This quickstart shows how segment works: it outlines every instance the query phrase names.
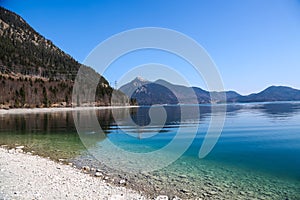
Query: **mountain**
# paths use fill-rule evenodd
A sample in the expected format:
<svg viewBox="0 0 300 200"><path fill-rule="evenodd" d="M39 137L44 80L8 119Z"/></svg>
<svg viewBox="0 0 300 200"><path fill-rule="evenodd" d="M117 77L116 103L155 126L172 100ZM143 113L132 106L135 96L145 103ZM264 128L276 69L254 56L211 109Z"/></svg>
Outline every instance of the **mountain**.
<svg viewBox="0 0 300 200"><path fill-rule="evenodd" d="M137 78L132 81L122 86L120 90L130 97L136 100L139 105L167 104L192 104L215 103L223 103L225 102L230 103L239 102L243 103L248 102L258 102L281 101L300 101L300 90L294 89L289 87L281 86L272 86L259 93L243 96L234 91L216 92L210 92L197 87L187 87L185 86L172 84L164 80L159 80L152 82L145 80L141 78Z"/></svg>
<svg viewBox="0 0 300 200"><path fill-rule="evenodd" d="M181 85L176 85L160 79L154 82L150 82L139 77L122 86L119 90L126 94L128 96L135 100L140 105L166 104L188 104L219 103L224 102L224 97L227 102L232 102L241 96L237 93L232 91L226 92L225 91L225 95L227 95L227 99L223 92L209 92L200 88L194 87L189 87Z"/></svg>
<svg viewBox="0 0 300 200"><path fill-rule="evenodd" d="M121 91L128 96L132 97L131 98L136 100L139 105L145 105L166 104L178 104L178 100L174 94L166 87L162 85L150 82L139 77L137 77L137 78L130 82L130 83L123 86L119 89Z"/></svg>
<svg viewBox="0 0 300 200"><path fill-rule="evenodd" d="M113 90L105 78L96 73L92 68L82 65L57 47L49 40L44 37L37 32L18 15L0 6L0 94L0 107L37 107L60 106L71 106L72 96L72 92L75 78L80 67L85 70L96 75L100 80L98 86L95 100L98 105L109 105L111 96ZM117 92L121 99L127 98L124 94Z"/></svg>
<svg viewBox="0 0 300 200"><path fill-rule="evenodd" d="M271 86L260 92L255 94L251 94L247 96L241 96L235 99L239 102L262 102L281 101L299 101L300 99L300 90L284 86Z"/></svg>
<svg viewBox="0 0 300 200"><path fill-rule="evenodd" d="M19 73L25 75L33 75L41 77L57 79L74 79L80 66L80 63L76 62L73 58L62 51L51 42L38 33L18 15L4 8L0 7L0 32L1 38L0 45L1 49L0 54L1 67L0 69L2 73Z"/></svg>
<svg viewBox="0 0 300 200"><path fill-rule="evenodd" d="M152 82L145 80L141 77L137 77L128 84L123 85L119 90L120 90L126 94L131 94L129 95L133 94L134 91L140 87L144 86L142 85L146 85Z"/></svg>

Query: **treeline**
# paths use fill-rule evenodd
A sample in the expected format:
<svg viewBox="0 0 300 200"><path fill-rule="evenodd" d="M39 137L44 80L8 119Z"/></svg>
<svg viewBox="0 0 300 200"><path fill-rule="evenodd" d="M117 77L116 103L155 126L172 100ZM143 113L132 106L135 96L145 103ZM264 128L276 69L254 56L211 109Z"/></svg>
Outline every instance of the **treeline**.
<svg viewBox="0 0 300 200"><path fill-rule="evenodd" d="M95 100L92 102L72 102L72 95L74 82L70 80L55 80L32 77L14 77L6 75L0 74L0 106L7 108L24 108L47 107L57 107L80 106L85 106L82 104L89 104L93 103L97 106L106 106L110 105L111 99L112 94L114 90L107 85L103 84L98 84L96 89ZM122 92L116 91L114 94L118 96L119 101L121 105L128 102L128 98Z"/></svg>
<svg viewBox="0 0 300 200"><path fill-rule="evenodd" d="M5 105L11 108L18 108L25 107L29 108L38 107L63 106L71 106L71 98L73 82L69 81L62 81L58 80L54 81L45 80L40 78L14 77L5 75L0 75L0 94L1 92L0 100L0 104Z"/></svg>

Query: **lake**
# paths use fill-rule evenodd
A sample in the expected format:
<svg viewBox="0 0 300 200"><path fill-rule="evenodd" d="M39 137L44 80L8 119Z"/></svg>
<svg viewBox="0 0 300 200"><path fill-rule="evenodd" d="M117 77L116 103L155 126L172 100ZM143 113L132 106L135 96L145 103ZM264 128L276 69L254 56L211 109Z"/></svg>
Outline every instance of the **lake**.
<svg viewBox="0 0 300 200"><path fill-rule="evenodd" d="M205 139L211 118L223 114L219 111L211 113L212 105L187 105L105 109L85 111L0 115L0 143L11 146L24 145L25 149L56 160L62 158L74 163L78 166L89 165L100 169L110 177L110 182L117 184L120 179L125 179L128 187L154 194L165 194L171 197L175 195L185 199L194 199L198 197L205 199L300 199L300 102L274 102L268 103L234 104L227 105L226 117L224 127L211 152L204 158L199 159L199 151ZM77 132L74 121L81 124ZM99 126L93 126L94 115ZM170 148L162 149L169 144Z"/></svg>

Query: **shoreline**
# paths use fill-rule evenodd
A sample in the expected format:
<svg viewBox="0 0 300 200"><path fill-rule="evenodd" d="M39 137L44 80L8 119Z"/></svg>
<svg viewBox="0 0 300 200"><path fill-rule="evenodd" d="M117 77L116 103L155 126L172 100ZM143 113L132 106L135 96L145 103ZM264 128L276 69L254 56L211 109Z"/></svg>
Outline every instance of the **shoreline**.
<svg viewBox="0 0 300 200"><path fill-rule="evenodd" d="M137 108L142 106L136 105L128 105L126 106L92 106L72 107L59 107L39 108L12 108L6 109L0 108L0 117L1 115L12 114L21 114L40 113L50 113L61 112L74 111L95 110L113 109L130 108ZM283 103L281 104L288 103L299 103L300 101L270 101L272 102L267 101L265 102L242 102L214 104L177 104L171 105L173 104L169 104L166 106L179 106L183 105L184 106L195 105L204 106L233 105L255 105L266 104ZM163 105L157 104L159 105L151 105L154 106L165 106L162 104Z"/></svg>
<svg viewBox="0 0 300 200"><path fill-rule="evenodd" d="M18 147L10 150L0 147L0 199L127 199L144 200L148 199L139 192L125 187L125 185L116 186L111 184L100 178L84 173L84 171L68 165L35 155L23 152L22 147Z"/></svg>
<svg viewBox="0 0 300 200"><path fill-rule="evenodd" d="M20 108L4 109L0 109L0 115L13 114L20 114L39 113L49 113L60 112L75 111L94 110L112 109L131 108L135 108L140 106L100 106L98 107L88 106L86 107L62 107L44 108Z"/></svg>

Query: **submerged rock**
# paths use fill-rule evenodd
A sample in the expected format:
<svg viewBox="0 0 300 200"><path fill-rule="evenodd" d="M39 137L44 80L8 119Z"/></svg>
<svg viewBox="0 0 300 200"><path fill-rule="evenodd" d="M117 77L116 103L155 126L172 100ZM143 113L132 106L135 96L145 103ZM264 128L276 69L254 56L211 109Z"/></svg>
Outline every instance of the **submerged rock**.
<svg viewBox="0 0 300 200"><path fill-rule="evenodd" d="M211 195L215 195L219 193L215 191L208 191L207 193Z"/></svg>
<svg viewBox="0 0 300 200"><path fill-rule="evenodd" d="M187 176L183 174L178 175L179 178L187 178Z"/></svg>
<svg viewBox="0 0 300 200"><path fill-rule="evenodd" d="M187 189L181 189L180 191L184 193L188 193L191 192Z"/></svg>

